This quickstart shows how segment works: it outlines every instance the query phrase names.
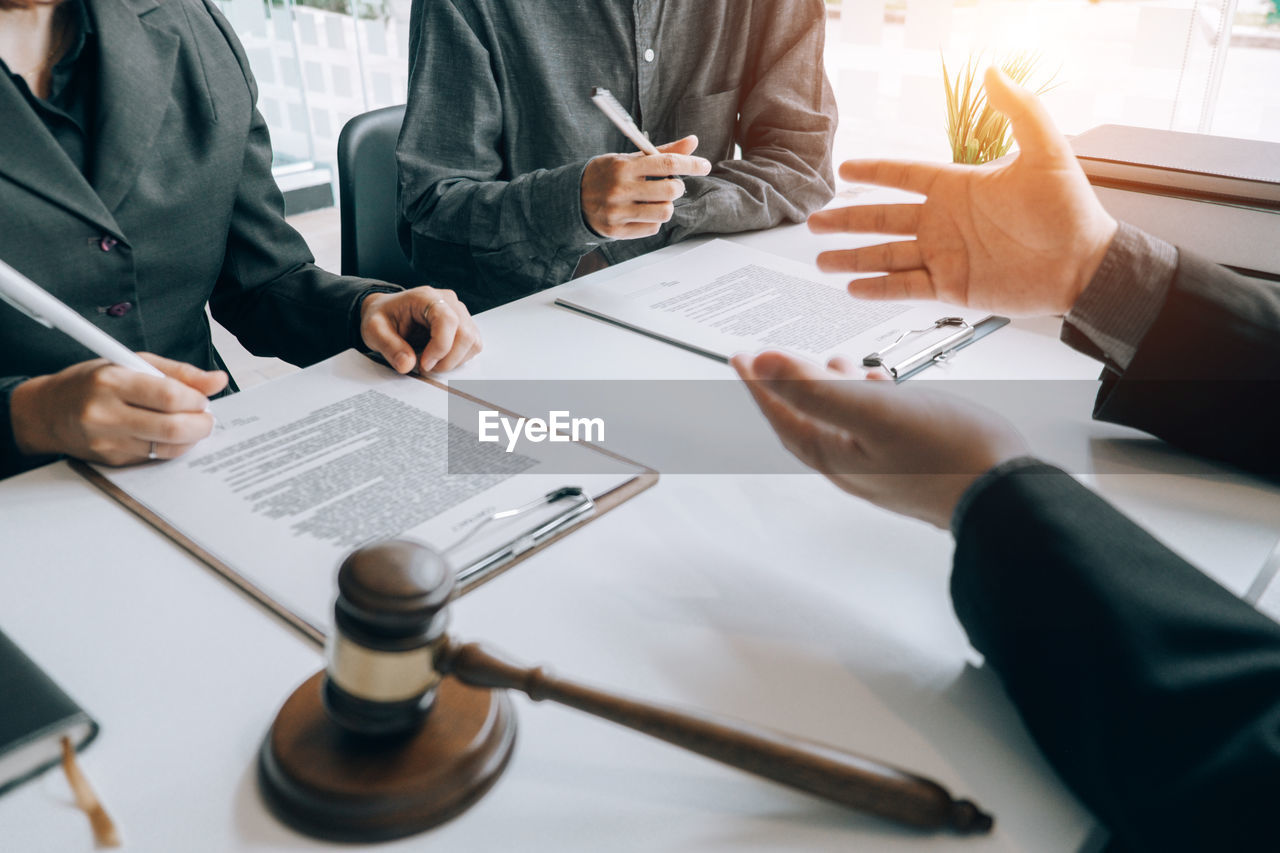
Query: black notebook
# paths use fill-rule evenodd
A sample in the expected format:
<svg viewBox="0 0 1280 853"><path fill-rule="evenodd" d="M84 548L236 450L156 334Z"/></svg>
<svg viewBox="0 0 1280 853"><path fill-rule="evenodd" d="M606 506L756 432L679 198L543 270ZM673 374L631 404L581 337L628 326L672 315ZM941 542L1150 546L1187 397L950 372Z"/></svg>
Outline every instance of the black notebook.
<svg viewBox="0 0 1280 853"><path fill-rule="evenodd" d="M91 742L98 732L98 725L42 670L21 651L4 633L0 631L0 795L59 763L61 756L61 737L68 736L78 751Z"/></svg>

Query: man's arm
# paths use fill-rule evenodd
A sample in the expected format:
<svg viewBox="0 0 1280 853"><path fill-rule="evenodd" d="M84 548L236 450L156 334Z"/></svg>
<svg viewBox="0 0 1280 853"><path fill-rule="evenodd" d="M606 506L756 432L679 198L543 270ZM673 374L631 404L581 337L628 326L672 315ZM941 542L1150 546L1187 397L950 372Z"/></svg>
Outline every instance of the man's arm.
<svg viewBox="0 0 1280 853"><path fill-rule="evenodd" d="M778 352L732 360L763 412L791 452L847 491L883 507L955 530L957 541L952 581L954 607L972 642L1000 676L1035 740L1064 779L1121 840L1123 850L1274 849L1280 828L1274 821L1274 792L1280 784L1280 627L1187 564L1065 473L1026 456L1025 445L1006 421L949 395L882 382L851 381L852 366L837 359L829 372Z"/></svg>
<svg viewBox="0 0 1280 853"><path fill-rule="evenodd" d="M748 72L738 92L736 140L742 158L717 161L708 176L686 178L687 195L676 203L673 217L660 234L648 239L607 244L602 250L615 262L700 234L728 234L768 228L787 222L798 222L830 201L834 194L832 149L837 122L836 102L822 63L826 28L826 6L819 0L783 0L753 4ZM689 127L698 127L697 116L690 116Z"/></svg>
<svg viewBox="0 0 1280 853"><path fill-rule="evenodd" d="M569 279L580 257L602 241L583 223L580 190L585 161L503 179L500 151L503 107L491 67L490 53L469 19L452 3L414 1L412 11L408 107L397 153L400 175L401 242L416 269L461 290L481 309ZM493 282L503 282L503 292L492 291Z"/></svg>
<svg viewBox="0 0 1280 853"><path fill-rule="evenodd" d="M1024 459L976 482L957 512L957 543L951 585L955 609L972 642L999 675L1035 740L1070 787L1111 830L1126 850L1274 849L1280 830L1274 818L1274 793L1280 784L1280 627L1182 560L1064 472Z"/></svg>
<svg viewBox="0 0 1280 853"><path fill-rule="evenodd" d="M866 205L819 212L809 219L817 232L847 231L907 235L915 238L821 254L818 264L828 270L887 273L849 282L850 293L865 298L928 298L1009 314L1066 314L1065 340L1108 364L1094 416L1142 429L1187 449L1272 475L1280 473L1280 444L1273 440L1280 375L1280 288L1271 283L1247 279L1116 222L1101 206L1065 138L1056 130L1042 104L993 67L984 76L991 105L1008 115L1021 150L1015 160L982 168L892 161L849 161L840 168L845 178L904 189L927 195L923 204Z"/></svg>
<svg viewBox="0 0 1280 853"><path fill-rule="evenodd" d="M1280 285L1240 275L1122 224L1094 278L1066 315L1062 335L1064 342L1106 364L1094 415L1100 419L1142 429L1193 452L1274 476L1280 473L1280 448L1274 440L1274 423L1279 412L1280 373Z"/></svg>

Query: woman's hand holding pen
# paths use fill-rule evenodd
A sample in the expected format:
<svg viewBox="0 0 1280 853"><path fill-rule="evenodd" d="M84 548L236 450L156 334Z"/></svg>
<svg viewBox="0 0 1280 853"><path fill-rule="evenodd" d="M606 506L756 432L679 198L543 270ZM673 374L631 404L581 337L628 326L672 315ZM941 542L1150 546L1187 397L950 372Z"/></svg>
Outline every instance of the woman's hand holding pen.
<svg viewBox="0 0 1280 853"><path fill-rule="evenodd" d="M26 380L13 390L10 402L12 429L20 452L30 455L59 454L110 465L127 465L152 458L169 459L181 455L213 431L213 416L207 412L208 397L223 390L229 377L222 371L205 371L188 364L144 353L142 357L166 375L161 379L100 359L75 364L59 372Z"/></svg>
<svg viewBox="0 0 1280 853"><path fill-rule="evenodd" d="M584 221L594 232L604 237L619 239L634 239L655 235L674 213L674 201L685 194L685 185L677 176L701 176L710 173L711 162L691 154L697 147L697 136L689 136L659 147L657 156L642 153L601 155L590 160L584 169L581 185L581 204Z"/></svg>

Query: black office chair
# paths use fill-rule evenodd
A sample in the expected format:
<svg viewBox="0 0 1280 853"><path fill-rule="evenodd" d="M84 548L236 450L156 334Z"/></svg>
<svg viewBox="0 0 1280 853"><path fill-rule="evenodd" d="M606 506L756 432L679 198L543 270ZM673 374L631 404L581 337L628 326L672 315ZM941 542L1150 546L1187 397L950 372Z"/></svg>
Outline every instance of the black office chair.
<svg viewBox="0 0 1280 853"><path fill-rule="evenodd" d="M422 277L415 274L400 247L397 235L397 189L398 179L395 150L405 111L404 104L379 109L353 117L344 127L339 137L337 150L341 239L341 265L343 274L377 279L407 286L421 283Z"/></svg>

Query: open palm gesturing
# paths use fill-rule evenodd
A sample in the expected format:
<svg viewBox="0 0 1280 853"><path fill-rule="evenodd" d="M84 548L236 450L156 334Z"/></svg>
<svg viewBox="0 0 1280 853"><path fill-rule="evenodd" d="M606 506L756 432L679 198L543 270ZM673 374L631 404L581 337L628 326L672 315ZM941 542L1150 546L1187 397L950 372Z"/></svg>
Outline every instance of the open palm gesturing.
<svg viewBox="0 0 1280 853"><path fill-rule="evenodd" d="M841 165L840 174L844 180L903 189L926 196L924 203L861 205L813 213L808 222L815 233L848 232L914 236L910 239L821 254L817 263L826 271L881 272L885 275L852 280L848 290L856 297L872 299L935 299L954 304L1016 315L1065 314L1096 271L1118 226L1097 200L1066 139L1057 131L1042 104L1030 93L1018 87L997 68L989 68L984 79L990 104L1009 117L1020 152L1012 162L980 167L885 160L853 160Z"/></svg>

